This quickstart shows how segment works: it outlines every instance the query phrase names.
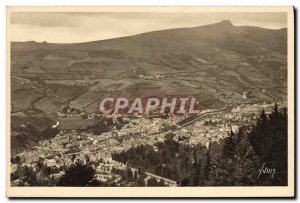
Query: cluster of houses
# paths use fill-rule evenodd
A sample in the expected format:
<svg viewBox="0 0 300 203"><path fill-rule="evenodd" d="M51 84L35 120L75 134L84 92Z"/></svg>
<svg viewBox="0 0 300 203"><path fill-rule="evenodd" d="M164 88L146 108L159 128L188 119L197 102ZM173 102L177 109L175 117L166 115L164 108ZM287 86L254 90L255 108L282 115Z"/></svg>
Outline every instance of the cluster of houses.
<svg viewBox="0 0 300 203"><path fill-rule="evenodd" d="M148 75L139 74L139 78L142 79L151 80L156 79L156 80L160 79L165 78L165 75L156 74L154 75L146 74Z"/></svg>
<svg viewBox="0 0 300 203"><path fill-rule="evenodd" d="M125 151L133 147L142 145L148 145L153 146L154 151L158 151L154 144L160 142L164 142L166 133L173 132L175 135L174 139L189 145L201 144L205 146L211 142L217 142L226 137L231 130L237 132L240 125L246 125L256 121L260 109L267 109L268 106L250 105L245 105L236 107L228 111L216 113L207 118L197 121L192 125L173 130L162 130L169 126L175 126L185 116L171 116L167 119L159 118L146 118L142 117L128 118L128 122L122 126L119 130L115 128L111 131L96 135L92 133L73 130L60 130L58 135L48 140L40 141L38 145L33 147L14 156L15 160L17 156L19 161L11 163L11 173L15 173L21 167L30 167L38 174L42 167L51 168L49 178L57 181L64 173L67 168L76 160L80 160L86 163L88 162L92 164L96 172L96 179L105 182L109 181L118 184L121 179L119 174L114 173L115 169L121 171L127 170L127 165L112 160L112 153ZM58 121L53 127L60 126ZM179 139L182 135L186 139ZM16 183L21 180L15 180L15 185Z"/></svg>

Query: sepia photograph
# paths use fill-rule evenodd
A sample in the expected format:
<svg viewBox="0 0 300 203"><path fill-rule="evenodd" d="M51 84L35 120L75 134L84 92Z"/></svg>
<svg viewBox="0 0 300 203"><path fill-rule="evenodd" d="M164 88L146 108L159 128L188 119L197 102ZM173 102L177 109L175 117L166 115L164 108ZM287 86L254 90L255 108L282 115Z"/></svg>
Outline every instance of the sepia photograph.
<svg viewBox="0 0 300 203"><path fill-rule="evenodd" d="M215 197L294 197L294 145L295 134L294 126L294 7L7 7L7 185L7 197Z"/></svg>

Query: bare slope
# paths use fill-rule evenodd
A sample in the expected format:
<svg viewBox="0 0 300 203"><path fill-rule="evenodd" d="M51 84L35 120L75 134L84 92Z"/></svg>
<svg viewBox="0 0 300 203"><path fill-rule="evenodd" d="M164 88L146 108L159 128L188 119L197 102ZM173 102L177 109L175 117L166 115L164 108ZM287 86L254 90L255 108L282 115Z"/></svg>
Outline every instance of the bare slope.
<svg viewBox="0 0 300 203"><path fill-rule="evenodd" d="M287 47L287 29L274 30L247 26L235 26L229 21L224 21L215 24L190 28L185 28L157 31L121 38L74 44L59 44L28 42L12 42L12 76L17 77L12 84L16 89L12 92L14 105L23 109L22 105L18 104L22 99L22 91L26 91L33 95L31 98L47 97L59 106L63 103L56 98L60 95L67 95L64 103L71 103L79 107L86 107L95 102L96 94L100 96L107 93L132 95L137 94L147 95L162 94L189 94L198 95L202 100L204 106L221 105L228 103L278 101L286 99ZM70 95L63 92L69 90L64 86L73 84L80 86ZM24 79L32 80L26 86L18 84ZM26 104L30 104L34 99L28 99ZM32 88L33 80L38 87ZM86 100L90 98L90 103Z"/></svg>

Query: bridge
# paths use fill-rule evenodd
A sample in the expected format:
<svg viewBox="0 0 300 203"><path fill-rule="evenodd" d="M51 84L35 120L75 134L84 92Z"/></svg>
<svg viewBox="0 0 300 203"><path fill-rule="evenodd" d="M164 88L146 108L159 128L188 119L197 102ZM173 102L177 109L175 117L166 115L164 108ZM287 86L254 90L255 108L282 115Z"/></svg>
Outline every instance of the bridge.
<svg viewBox="0 0 300 203"><path fill-rule="evenodd" d="M158 180L162 180L160 179L164 180L165 184L166 185L170 187L177 187L177 182L166 178L164 177L163 177L147 172L144 173L150 177L152 177ZM145 181L146 183L148 182L146 181Z"/></svg>

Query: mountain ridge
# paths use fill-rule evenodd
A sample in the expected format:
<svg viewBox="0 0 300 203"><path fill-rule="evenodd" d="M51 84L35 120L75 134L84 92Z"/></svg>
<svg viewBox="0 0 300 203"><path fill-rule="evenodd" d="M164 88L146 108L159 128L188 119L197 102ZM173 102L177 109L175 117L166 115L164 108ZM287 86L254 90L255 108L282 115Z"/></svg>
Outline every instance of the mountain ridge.
<svg viewBox="0 0 300 203"><path fill-rule="evenodd" d="M248 26L235 26L229 21L223 21L216 24L187 28L180 28L150 32L126 37L82 43L66 44L37 43L33 42L12 44L11 49L11 71L14 89L12 99L15 111L22 109L23 105L43 107L40 103L46 103L47 108L56 109L61 105L69 105L78 108L88 108L94 110L93 104L98 97L104 94L133 96L192 95L199 97L202 104L208 106L241 103L285 101L287 94L287 29L274 30ZM37 93L45 99L29 102L25 105L20 95L31 95L33 99ZM33 87L24 88L19 82L25 80L29 80ZM35 87L36 82L41 83L42 89ZM70 86L75 85L74 89Z"/></svg>
<svg viewBox="0 0 300 203"><path fill-rule="evenodd" d="M261 27L255 26L241 25L237 26L233 25L231 21L229 20L224 20L219 22L211 24L199 25L200 26L186 27L172 28L166 29L156 30L145 32L140 33L132 35L125 36L113 38L99 40L95 40L83 42L63 43L50 42L44 41L45 42L27 41L12 41L11 44L29 44L33 45L33 44L37 45L38 44L42 44L46 42L47 44L62 45L68 45L81 44L97 42L108 41L117 39L130 37L152 33L164 31L168 31L184 29L192 29L204 27L215 26L220 26L235 27L255 28L260 29L276 31L281 31L279 30L286 31L287 29L288 28L284 28L274 29Z"/></svg>

